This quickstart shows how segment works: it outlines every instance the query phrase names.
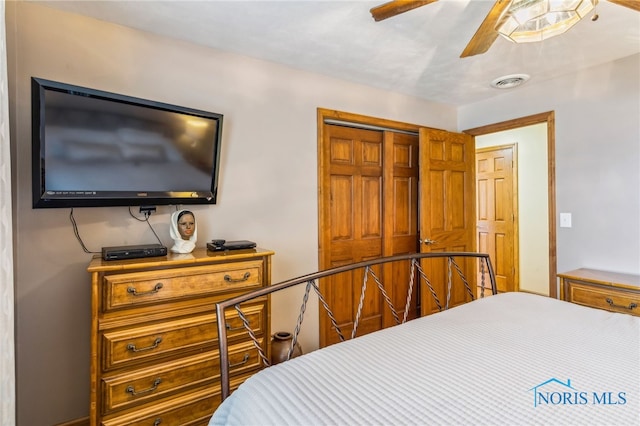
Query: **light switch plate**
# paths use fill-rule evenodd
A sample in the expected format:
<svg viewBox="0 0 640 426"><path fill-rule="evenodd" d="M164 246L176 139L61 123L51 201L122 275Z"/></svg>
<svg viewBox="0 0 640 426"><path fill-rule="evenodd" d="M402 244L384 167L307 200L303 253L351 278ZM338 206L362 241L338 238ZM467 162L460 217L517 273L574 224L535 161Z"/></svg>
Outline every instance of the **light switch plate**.
<svg viewBox="0 0 640 426"><path fill-rule="evenodd" d="M565 228L571 228L572 226L572 217L571 213L560 213L560 227Z"/></svg>

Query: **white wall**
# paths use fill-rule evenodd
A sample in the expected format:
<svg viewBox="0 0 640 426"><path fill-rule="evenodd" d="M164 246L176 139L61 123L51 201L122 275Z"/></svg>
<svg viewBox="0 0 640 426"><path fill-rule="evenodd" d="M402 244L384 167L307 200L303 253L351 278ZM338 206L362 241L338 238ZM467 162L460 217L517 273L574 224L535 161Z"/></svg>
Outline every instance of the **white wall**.
<svg viewBox="0 0 640 426"><path fill-rule="evenodd" d="M596 67L549 82L536 83L535 76L526 84L509 93L487 101L460 107L458 119L459 128L472 128L548 111L555 110L556 158L556 201L557 213L566 212L572 213L572 228L557 228L557 267L559 272L584 267L639 274L640 267L640 54Z"/></svg>
<svg viewBox="0 0 640 426"><path fill-rule="evenodd" d="M210 238L249 239L276 252L272 265L275 282L317 269L317 107L321 107L456 131L456 112L454 108L349 83L137 31L23 2L7 2L7 40L13 134L16 272L17 375L18 418L21 425L49 425L88 415L89 361L90 285L86 268L91 256L84 253L73 235L68 209L31 209L30 76L34 76L224 114L224 121L219 200L218 205L194 207L201 246ZM127 208L81 208L74 211L80 233L89 249L97 252L102 246L153 243L155 239L147 225L130 218ZM149 220L166 245L171 245L167 222L173 207L161 207ZM283 311L294 312L288 305L273 300L274 330Z"/></svg>
<svg viewBox="0 0 640 426"><path fill-rule="evenodd" d="M546 84L535 85L535 78L515 91L485 102L456 109L198 46L60 12L27 2L6 2L6 8L14 193L18 405L19 425L48 425L88 415L89 285L86 269L90 256L81 251L68 220L69 210L32 210L30 198L30 116L29 77L36 76L225 114L219 205L195 208L202 245L208 238L251 239L277 252L273 262L274 282L310 271L317 268L317 199L316 108L322 107L451 130L467 129L555 109L556 121L558 212L573 212L573 229L558 228L558 270L585 266L639 273L640 163L639 55ZM82 237L91 250L98 251L102 246L154 242L154 238L147 226L130 218L126 208L87 208L74 211ZM165 243L170 244L167 222L172 208L162 206L150 220ZM275 328L285 307L274 302Z"/></svg>
<svg viewBox="0 0 640 426"><path fill-rule="evenodd" d="M547 123L538 124L476 137L476 148L516 144L517 150L518 225L519 236L518 240L519 260L519 289L549 296L549 245L548 190L547 178L548 174L547 137Z"/></svg>

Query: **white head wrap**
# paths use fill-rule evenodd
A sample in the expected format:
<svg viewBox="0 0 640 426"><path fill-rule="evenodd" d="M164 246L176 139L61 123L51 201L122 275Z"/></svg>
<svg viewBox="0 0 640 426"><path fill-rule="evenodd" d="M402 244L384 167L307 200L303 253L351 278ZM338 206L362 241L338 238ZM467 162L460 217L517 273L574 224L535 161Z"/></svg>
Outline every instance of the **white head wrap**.
<svg viewBox="0 0 640 426"><path fill-rule="evenodd" d="M192 236L187 240L182 239L178 227L178 219L182 212L187 212L193 215L190 211L184 210L180 210L175 212L171 215L170 226L170 236L174 241L174 245L171 249L172 252L179 253L191 253L195 247L197 239L197 227L196 225ZM195 220L195 214L194 216L194 222Z"/></svg>

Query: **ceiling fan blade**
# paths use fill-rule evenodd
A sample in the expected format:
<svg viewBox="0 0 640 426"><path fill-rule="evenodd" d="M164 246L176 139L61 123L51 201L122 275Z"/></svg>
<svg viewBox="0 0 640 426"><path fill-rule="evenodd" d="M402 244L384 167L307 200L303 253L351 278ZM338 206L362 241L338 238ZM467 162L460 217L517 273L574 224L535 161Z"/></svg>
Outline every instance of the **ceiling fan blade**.
<svg viewBox="0 0 640 426"><path fill-rule="evenodd" d="M638 11L640 11L640 1L636 0L609 0L610 2Z"/></svg>
<svg viewBox="0 0 640 426"><path fill-rule="evenodd" d="M419 7L436 1L438 0L424 0L420 1L408 0L395 0L388 2L370 9L372 16L376 22L386 19Z"/></svg>
<svg viewBox="0 0 640 426"><path fill-rule="evenodd" d="M462 58L484 53L489 49L499 35L495 28L498 21L501 16L511 3L511 0L497 0L492 8L460 56Z"/></svg>

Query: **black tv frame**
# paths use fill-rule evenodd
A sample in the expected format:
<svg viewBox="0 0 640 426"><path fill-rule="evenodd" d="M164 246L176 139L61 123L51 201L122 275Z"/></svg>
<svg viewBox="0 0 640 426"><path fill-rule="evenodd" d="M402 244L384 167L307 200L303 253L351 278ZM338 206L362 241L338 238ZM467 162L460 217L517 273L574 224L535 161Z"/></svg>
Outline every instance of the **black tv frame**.
<svg viewBox="0 0 640 426"><path fill-rule="evenodd" d="M32 208L109 207L113 206L178 205L217 204L218 184L220 169L220 156L222 137L223 114L200 110L94 89L49 80L35 77L31 77L32 140ZM44 151L46 147L44 143L44 118L41 113L44 109L44 90L51 90L99 98L105 100L189 115L215 120L217 124L216 135L213 151L214 156L211 174L211 186L210 191L206 196L178 195L174 192L168 191L159 196L145 196L143 187L139 192L133 191L128 195L123 195L103 197L71 198L50 198L45 192L46 166L44 162Z"/></svg>

